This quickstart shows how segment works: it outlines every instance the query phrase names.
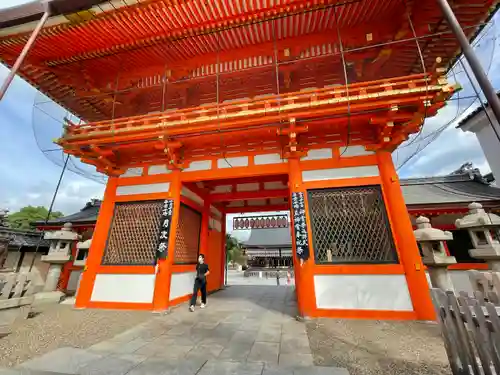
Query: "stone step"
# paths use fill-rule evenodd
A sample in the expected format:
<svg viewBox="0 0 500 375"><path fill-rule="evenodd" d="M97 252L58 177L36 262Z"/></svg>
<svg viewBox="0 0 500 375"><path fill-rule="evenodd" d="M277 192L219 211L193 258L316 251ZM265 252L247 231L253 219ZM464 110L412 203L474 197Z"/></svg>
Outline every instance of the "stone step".
<svg viewBox="0 0 500 375"><path fill-rule="evenodd" d="M315 366L308 366L310 367L292 368L281 367L269 368L264 368L262 374L263 375L349 375L349 372L344 368L333 367Z"/></svg>
<svg viewBox="0 0 500 375"><path fill-rule="evenodd" d="M349 375L348 371L343 368L315 366L297 367L292 367L280 365L272 366L265 365L261 362L252 362L244 360L240 362L215 359L208 360L200 358L183 359L179 358L148 357L134 354L116 354L92 351L67 347L58 349L25 362L16 368L0 370L0 375L133 375L139 375L157 373L165 375L173 374L194 375L244 374L249 375Z"/></svg>
<svg viewBox="0 0 500 375"><path fill-rule="evenodd" d="M0 368L0 375L69 375L71 374L57 372L45 371L35 370L24 368L14 368L4 369Z"/></svg>
<svg viewBox="0 0 500 375"><path fill-rule="evenodd" d="M264 368L261 374L264 375L349 375L347 369L330 367L313 366L311 367L295 368L295 369L283 367L269 368ZM25 368L16 368L4 369L0 368L0 375L74 375L72 374L48 371L37 370ZM250 373L243 369L241 373L247 375ZM215 375L217 373L209 372ZM205 373L204 371L199 373ZM239 373L233 373L236 375Z"/></svg>

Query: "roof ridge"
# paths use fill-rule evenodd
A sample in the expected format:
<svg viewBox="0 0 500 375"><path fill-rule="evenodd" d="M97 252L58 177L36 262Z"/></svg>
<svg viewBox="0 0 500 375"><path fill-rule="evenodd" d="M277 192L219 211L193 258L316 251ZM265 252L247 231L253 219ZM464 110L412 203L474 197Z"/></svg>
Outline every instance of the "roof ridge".
<svg viewBox="0 0 500 375"><path fill-rule="evenodd" d="M421 177L402 179L400 181L400 185L405 186L410 185L433 184L448 182L458 182L475 181L474 176L467 172L466 173L454 175L437 176L431 177Z"/></svg>
<svg viewBox="0 0 500 375"><path fill-rule="evenodd" d="M477 115L484 111L484 109L489 109L489 103L486 99L485 101L480 101L479 105L470 113L461 120L459 122L456 126L456 128L460 128ZM500 98L500 91L496 91L496 96Z"/></svg>

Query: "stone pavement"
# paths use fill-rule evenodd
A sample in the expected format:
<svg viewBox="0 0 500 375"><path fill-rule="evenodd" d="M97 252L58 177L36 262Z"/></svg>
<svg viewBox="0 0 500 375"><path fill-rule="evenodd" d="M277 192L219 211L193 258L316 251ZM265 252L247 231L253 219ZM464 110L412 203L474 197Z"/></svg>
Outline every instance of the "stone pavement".
<svg viewBox="0 0 500 375"><path fill-rule="evenodd" d="M142 324L87 349L62 348L26 362L16 368L0 371L0 375L30 374L37 375L77 374L82 375L159 375L177 374L182 375L283 375L287 374L296 375L349 375L346 369L314 366L305 325L295 320L296 306L293 289L283 286L233 286L209 297L207 308L203 310L197 308L194 313L189 312L186 305L180 306L167 315L157 316Z"/></svg>

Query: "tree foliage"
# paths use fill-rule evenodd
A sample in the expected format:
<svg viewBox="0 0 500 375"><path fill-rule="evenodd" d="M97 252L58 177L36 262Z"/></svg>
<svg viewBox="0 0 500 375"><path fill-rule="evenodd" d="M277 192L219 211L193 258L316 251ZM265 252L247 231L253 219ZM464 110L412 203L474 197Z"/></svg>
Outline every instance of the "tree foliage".
<svg viewBox="0 0 500 375"><path fill-rule="evenodd" d="M241 244L237 239L233 237L229 234L226 234L226 248L228 259L228 261L231 261L235 263L242 263L243 259L243 253Z"/></svg>
<svg viewBox="0 0 500 375"><path fill-rule="evenodd" d="M7 215L7 221L10 228L28 230L33 228L32 224L37 221L44 221L47 217L48 213L48 209L42 206L35 207L33 206L27 206L20 209L20 211ZM63 212L56 211L51 213L50 219L56 219L64 216Z"/></svg>

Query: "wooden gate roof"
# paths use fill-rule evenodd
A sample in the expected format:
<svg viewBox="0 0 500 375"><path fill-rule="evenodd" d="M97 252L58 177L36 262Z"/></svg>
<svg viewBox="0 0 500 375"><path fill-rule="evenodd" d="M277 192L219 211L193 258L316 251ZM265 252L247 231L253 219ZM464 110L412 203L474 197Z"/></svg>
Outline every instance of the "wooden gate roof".
<svg viewBox="0 0 500 375"><path fill-rule="evenodd" d="M20 74L44 93L84 120L94 121L199 105L272 94L297 91L310 87L345 84L337 28L338 24L345 55L349 82L359 82L423 72L414 39L397 43L413 37L407 14L411 17L417 35L438 34L420 40L426 70L431 71L438 56L447 64L454 59L459 49L452 34L440 34L448 29L434 0L407 1L395 0L354 0L350 1L326 0L166 0L89 1L88 9L73 13L55 14L44 29ZM456 0L454 4L457 17L470 38L476 33L498 2L491 0ZM34 23L30 21L20 25L14 23L0 30L0 58L4 64L11 66L23 47ZM216 95L216 80L217 64L220 77L218 84L220 94ZM278 90L276 75L280 77Z"/></svg>

